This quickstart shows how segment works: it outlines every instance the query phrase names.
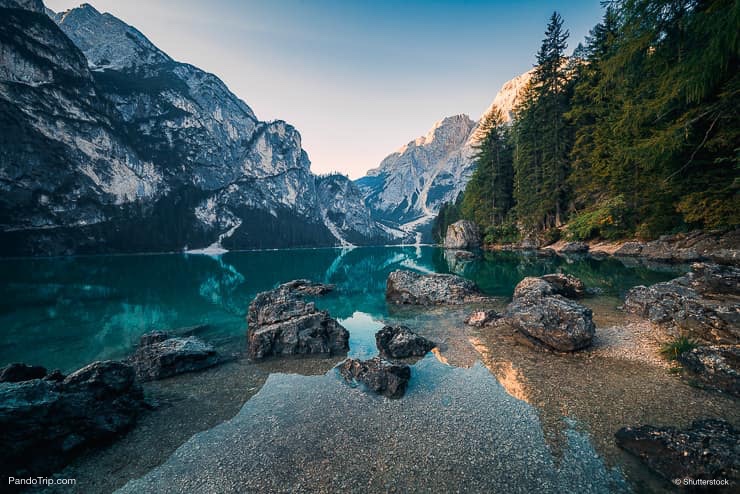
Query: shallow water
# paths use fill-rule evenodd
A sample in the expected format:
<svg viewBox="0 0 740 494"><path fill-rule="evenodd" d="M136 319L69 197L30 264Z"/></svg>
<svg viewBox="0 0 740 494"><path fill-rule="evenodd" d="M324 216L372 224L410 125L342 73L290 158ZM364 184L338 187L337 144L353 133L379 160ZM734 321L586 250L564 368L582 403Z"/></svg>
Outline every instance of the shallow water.
<svg viewBox="0 0 740 494"><path fill-rule="evenodd" d="M439 344L433 353L412 363L412 379L405 397L391 401L345 384L334 368L344 357L276 359L254 364L243 358L211 370L147 384L146 391L160 406L142 417L136 428L111 446L83 455L59 475L78 479L77 492L337 492L610 492L670 490L670 486L614 445L613 433L624 425L647 424L684 426L697 417L721 417L738 424L738 406L734 400L683 384L656 355L660 337L652 328L615 310L624 291L635 284L649 284L674 277L682 268L628 267L613 259L541 257L512 253L488 253L481 259L463 262L435 247L398 247L230 253L220 258L175 255L100 257L12 261L3 272L2 361L27 361L69 370L95 359L125 356L142 332L204 323L210 326L200 336L217 343L222 352L243 351L246 307L255 293L299 276L338 285L336 292L316 300L350 331L350 356L365 358L377 354L373 334L386 322L403 322ZM494 299L485 307L502 308L522 277L560 271L576 275L601 294L585 301L593 310L598 332L592 349L572 355L542 353L517 345L506 328L477 330L462 323L470 308L387 308L383 296L387 274L395 269L458 273L474 280Z"/></svg>

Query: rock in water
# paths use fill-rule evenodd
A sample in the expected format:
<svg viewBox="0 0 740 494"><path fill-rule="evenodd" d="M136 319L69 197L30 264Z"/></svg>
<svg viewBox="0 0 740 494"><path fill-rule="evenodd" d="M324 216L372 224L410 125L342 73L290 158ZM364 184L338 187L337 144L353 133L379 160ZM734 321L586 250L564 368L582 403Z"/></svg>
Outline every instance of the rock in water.
<svg viewBox="0 0 740 494"><path fill-rule="evenodd" d="M305 301L301 293L306 293L305 285L299 290L295 288L295 282L289 282L273 290L259 293L250 305L248 315L248 352L251 359L259 359L269 356L278 356L304 354L326 354L331 355L347 353L349 347L349 332L326 312L317 310L314 303ZM315 286L310 292L316 292Z"/></svg>
<svg viewBox="0 0 740 494"><path fill-rule="evenodd" d="M585 292L583 283L575 277L555 274L538 278L528 277L521 281L515 289L512 303L507 306L504 316L507 322L521 334L536 343L557 351L575 351L589 346L595 333L595 326L593 322L591 309L587 308L564 296L565 294L574 295ZM553 280L552 284L547 279Z"/></svg>
<svg viewBox="0 0 740 494"><path fill-rule="evenodd" d="M209 344L194 336L186 337L170 337L166 332L156 331L142 336L137 351L127 360L134 368L140 380L156 380L184 373L198 371L219 364L219 357L215 349Z"/></svg>
<svg viewBox="0 0 740 494"><path fill-rule="evenodd" d="M718 345L713 345L694 348L679 355L678 360L686 370L690 372L692 376L711 388L726 392L736 397L740 397L740 347L733 345L722 346Z"/></svg>
<svg viewBox="0 0 740 494"><path fill-rule="evenodd" d="M307 295L323 295L332 291L335 289L335 285L319 283L306 279L298 279L285 283L283 286L295 292Z"/></svg>
<svg viewBox="0 0 740 494"><path fill-rule="evenodd" d="M452 249L470 249L480 247L481 243L480 232L476 224L467 220L460 220L448 226L444 242L444 247Z"/></svg>
<svg viewBox="0 0 740 494"><path fill-rule="evenodd" d="M702 263L694 263L689 274L670 281L653 285L649 287L639 286L630 289L625 296L624 309L663 326L675 335L684 334L710 343L731 344L740 344L740 268Z"/></svg>
<svg viewBox="0 0 740 494"><path fill-rule="evenodd" d="M689 478L694 479L727 479L731 482L736 482L740 477L740 434L727 421L711 419L695 421L689 429L682 430L671 427L659 427L647 426L622 428L615 434L617 444L623 449L637 456L652 469L668 480Z"/></svg>
<svg viewBox="0 0 740 494"><path fill-rule="evenodd" d="M12 363L0 370L0 382L19 382L34 379L39 379L43 378L47 375L47 371L44 367L28 365L23 363Z"/></svg>
<svg viewBox="0 0 740 494"><path fill-rule="evenodd" d="M390 398L400 398L404 395L411 373L410 368L407 364L390 362L379 357L375 357L369 360L348 359L339 367L339 372L347 381L362 383L375 392Z"/></svg>
<svg viewBox="0 0 740 494"><path fill-rule="evenodd" d="M484 327L492 324L501 318L501 314L494 310L480 310L472 313L465 319L465 323L471 326L478 327Z"/></svg>
<svg viewBox="0 0 740 494"><path fill-rule="evenodd" d="M396 326L385 326L375 334L376 344L381 356L393 358L404 358L412 356L423 356L437 345L435 343L415 333L405 326L398 325Z"/></svg>
<svg viewBox="0 0 740 494"><path fill-rule="evenodd" d="M136 380L134 368L124 363L111 361L93 363L69 375L61 381L46 379L34 379L21 382L0 382L0 428L3 432L0 436L0 464L4 474L15 476L46 473L62 465L81 447L110 439L131 426L144 405L143 392Z"/></svg>
<svg viewBox="0 0 740 494"><path fill-rule="evenodd" d="M386 287L386 300L393 303L402 304L424 305L459 304L485 300L485 296L480 291L475 283L459 276L447 274L421 274L409 271L397 270L388 275Z"/></svg>

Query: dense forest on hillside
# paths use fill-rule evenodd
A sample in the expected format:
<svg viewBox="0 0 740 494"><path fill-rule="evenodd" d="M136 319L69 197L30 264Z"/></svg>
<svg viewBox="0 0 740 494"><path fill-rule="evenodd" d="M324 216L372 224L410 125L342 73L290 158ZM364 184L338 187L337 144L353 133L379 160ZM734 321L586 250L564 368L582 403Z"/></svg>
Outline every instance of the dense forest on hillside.
<svg viewBox="0 0 740 494"><path fill-rule="evenodd" d="M513 125L506 125L495 109L482 120L475 157L477 168L463 195L453 204L444 205L434 224L434 234L440 239L449 224L461 218L473 220L482 228L487 243L510 242L527 237L549 242L563 236L578 241L597 237L611 239L635 236L648 240L664 233L701 228L724 228L740 226L740 79L738 75L740 4L737 0L682 1L658 0L618 0L604 3L604 17L569 57L565 56L569 34L557 12L549 20L532 79L516 111Z"/></svg>

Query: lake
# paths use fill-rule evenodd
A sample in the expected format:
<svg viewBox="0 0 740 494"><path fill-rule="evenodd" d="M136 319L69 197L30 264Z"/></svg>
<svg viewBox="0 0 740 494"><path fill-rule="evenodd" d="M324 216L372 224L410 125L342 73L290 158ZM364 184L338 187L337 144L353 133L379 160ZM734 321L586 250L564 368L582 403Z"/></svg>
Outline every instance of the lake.
<svg viewBox="0 0 740 494"><path fill-rule="evenodd" d="M59 475L77 478L80 492L334 492L416 492L439 491L482 492L614 492L670 490L670 486L616 446L613 435L622 425L649 424L682 426L699 417L719 417L736 422L740 419L734 400L683 384L656 353L659 345L649 325L616 310L627 288L672 279L686 267L653 265L584 256L564 257L512 252L490 252L469 261L434 246L230 252L219 257L177 254L3 260L0 278L0 364L19 361L70 371L95 360L123 358L131 352L141 334L156 329L172 330L200 325L198 336L215 344L221 352L242 357L246 345L246 311L255 294L292 279L305 278L336 285L336 291L316 299L317 306L339 320L350 332L350 357L376 356L374 333L387 322L404 324L438 343L438 349L412 363L412 377L405 397L392 401L346 384L334 368L344 357L287 358L253 362L241 357L214 369L146 384L146 392L159 406L143 416L133 430L111 445L82 455ZM597 332L592 348L570 355L539 352L516 344L503 330L471 328L462 323L472 307L417 308L386 306L384 293L387 274L396 269L459 274L475 281L493 299L483 306L502 310L521 278L560 271L581 278L593 294L582 302L593 309Z"/></svg>

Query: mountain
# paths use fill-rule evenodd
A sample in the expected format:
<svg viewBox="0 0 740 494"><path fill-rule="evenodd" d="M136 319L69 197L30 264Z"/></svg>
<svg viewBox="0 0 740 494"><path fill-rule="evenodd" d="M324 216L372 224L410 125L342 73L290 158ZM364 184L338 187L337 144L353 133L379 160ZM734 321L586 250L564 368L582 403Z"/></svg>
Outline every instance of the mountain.
<svg viewBox="0 0 740 494"><path fill-rule="evenodd" d="M153 45L142 33L109 14L102 14L87 4L60 14L45 10L40 0L0 0L0 49L4 62L0 74L0 255L159 251L172 251L213 246L230 249L338 245L351 238L358 244L391 242L392 236L370 219L360 196L349 192L335 199L330 212L319 204L318 179L313 175L297 129L282 121L263 122L215 76L188 64L177 62ZM324 219L343 216L340 239L335 233L336 223Z"/></svg>
<svg viewBox="0 0 740 494"><path fill-rule="evenodd" d="M444 202L454 202L470 180L475 167L472 156L478 139L478 124L466 115L456 115L439 120L425 135L410 142L385 158L378 167L367 172L366 176L354 181L360 189L373 217L380 222L410 233L415 233L426 241L430 240L431 222ZM485 113L489 112L495 106L503 112L508 122L531 75L531 70L504 84Z"/></svg>

